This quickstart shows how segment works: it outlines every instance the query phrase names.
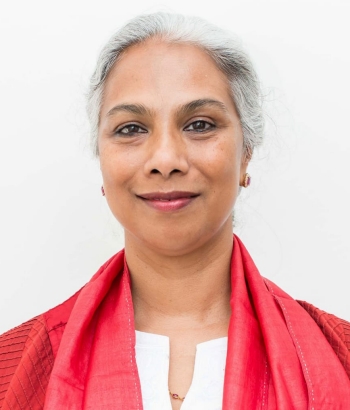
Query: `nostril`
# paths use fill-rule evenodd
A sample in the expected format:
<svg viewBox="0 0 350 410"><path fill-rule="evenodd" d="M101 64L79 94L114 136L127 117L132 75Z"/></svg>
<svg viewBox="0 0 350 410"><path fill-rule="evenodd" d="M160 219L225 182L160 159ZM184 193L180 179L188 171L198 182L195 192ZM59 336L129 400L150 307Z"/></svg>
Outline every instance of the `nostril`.
<svg viewBox="0 0 350 410"><path fill-rule="evenodd" d="M151 172L153 174L162 173L157 169L152 169ZM172 174L170 173L175 173L182 172L178 169L174 169L169 173Z"/></svg>

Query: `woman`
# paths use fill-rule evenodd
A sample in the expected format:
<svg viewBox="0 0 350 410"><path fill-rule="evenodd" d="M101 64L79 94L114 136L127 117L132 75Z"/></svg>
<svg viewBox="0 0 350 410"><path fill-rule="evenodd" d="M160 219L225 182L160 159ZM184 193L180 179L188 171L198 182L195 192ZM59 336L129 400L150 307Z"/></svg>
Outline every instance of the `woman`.
<svg viewBox="0 0 350 410"><path fill-rule="evenodd" d="M160 13L135 18L112 37L100 55L88 97L88 110L91 120L93 149L99 157L103 181L102 191L112 212L124 227L126 248L105 263L86 286L66 302L3 335L0 340L0 402L3 409L202 409L348 409L350 401L349 324L315 308L305 302L298 303L271 282L261 277L247 251L237 237L232 237L232 210L241 188L251 184L247 168L255 147L262 143L263 121L258 80L249 60L227 33L199 19Z"/></svg>

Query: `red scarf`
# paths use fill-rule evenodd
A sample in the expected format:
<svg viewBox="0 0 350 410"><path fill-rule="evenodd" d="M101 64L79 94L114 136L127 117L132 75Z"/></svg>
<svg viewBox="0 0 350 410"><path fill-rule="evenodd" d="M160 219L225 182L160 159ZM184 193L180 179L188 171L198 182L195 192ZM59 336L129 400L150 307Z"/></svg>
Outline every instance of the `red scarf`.
<svg viewBox="0 0 350 410"><path fill-rule="evenodd" d="M232 313L228 334L228 348L224 387L223 410L279 409L284 410L345 410L350 408L350 383L345 370L321 331L310 316L298 303L272 283L261 277L250 256L239 239L235 236L231 265L232 289L231 303ZM135 356L135 333L129 273L122 250L107 262L81 291L73 309L62 338L46 393L45 410L115 409L142 410L142 397Z"/></svg>

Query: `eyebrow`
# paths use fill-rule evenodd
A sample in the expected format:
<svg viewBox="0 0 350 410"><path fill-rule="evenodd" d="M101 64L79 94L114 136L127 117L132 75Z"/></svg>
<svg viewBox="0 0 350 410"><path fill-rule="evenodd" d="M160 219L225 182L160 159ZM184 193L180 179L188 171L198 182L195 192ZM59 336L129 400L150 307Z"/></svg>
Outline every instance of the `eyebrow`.
<svg viewBox="0 0 350 410"><path fill-rule="evenodd" d="M188 114L200 108L207 106L212 106L217 108L226 113L228 112L227 108L223 102L213 99L206 98L204 99L200 99L194 100L179 107L176 111L176 115L179 116ZM119 112L126 112L138 115L145 115L152 116L154 111L148 108L141 104L129 104L120 104L115 106L110 110L108 112L106 116L108 117L113 115Z"/></svg>
<svg viewBox="0 0 350 410"><path fill-rule="evenodd" d="M206 106L210 106L215 107L226 113L228 112L227 108L224 103L220 101L212 99L198 99L193 101L192 101L180 107L177 111L177 115L185 115L190 113L198 109Z"/></svg>
<svg viewBox="0 0 350 410"><path fill-rule="evenodd" d="M140 104L122 104L114 106L111 110L109 110L106 116L111 116L118 112L128 112L133 114L142 115L151 115L152 111L145 107L144 105Z"/></svg>

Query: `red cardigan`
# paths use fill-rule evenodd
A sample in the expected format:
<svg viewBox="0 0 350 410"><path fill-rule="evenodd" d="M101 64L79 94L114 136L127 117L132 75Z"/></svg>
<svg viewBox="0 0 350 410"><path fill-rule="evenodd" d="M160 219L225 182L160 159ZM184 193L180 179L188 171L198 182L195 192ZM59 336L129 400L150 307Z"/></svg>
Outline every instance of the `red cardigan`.
<svg viewBox="0 0 350 410"><path fill-rule="evenodd" d="M5 410L21 409L42 410L44 405L45 395L46 390L53 365L64 329L79 292L60 305L7 332L0 336L0 409ZM325 312L305 302L299 301L300 305L310 314L320 328L335 352L350 378L350 323Z"/></svg>

